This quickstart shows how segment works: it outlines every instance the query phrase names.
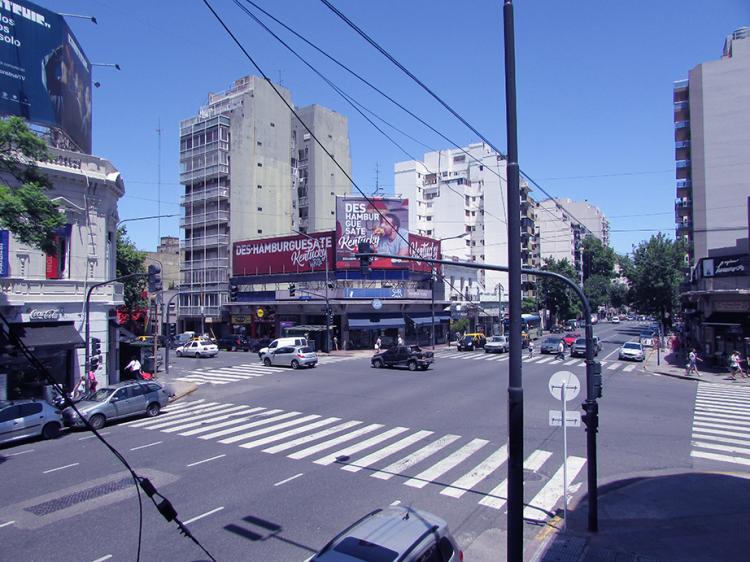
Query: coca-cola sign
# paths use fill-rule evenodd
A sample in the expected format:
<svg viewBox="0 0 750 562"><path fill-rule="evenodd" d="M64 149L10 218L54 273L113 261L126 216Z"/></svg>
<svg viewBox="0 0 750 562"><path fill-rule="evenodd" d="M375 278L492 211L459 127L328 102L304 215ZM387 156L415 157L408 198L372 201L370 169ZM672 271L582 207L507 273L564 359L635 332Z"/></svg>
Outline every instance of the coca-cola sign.
<svg viewBox="0 0 750 562"><path fill-rule="evenodd" d="M29 316L30 320L44 320L48 321L53 320L59 320L63 312L59 309L49 309L45 310L37 309L30 309Z"/></svg>
<svg viewBox="0 0 750 562"><path fill-rule="evenodd" d="M334 253L333 232L320 232L307 235L297 235L235 242L233 248L233 276L293 273L300 273L324 270L326 266L326 260L329 260L329 268L333 269Z"/></svg>

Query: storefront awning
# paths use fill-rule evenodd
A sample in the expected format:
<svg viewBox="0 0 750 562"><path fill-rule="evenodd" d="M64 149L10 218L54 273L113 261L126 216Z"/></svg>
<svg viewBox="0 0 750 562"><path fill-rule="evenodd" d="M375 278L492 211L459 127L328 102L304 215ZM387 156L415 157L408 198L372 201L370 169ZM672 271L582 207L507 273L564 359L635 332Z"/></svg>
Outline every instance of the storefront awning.
<svg viewBox="0 0 750 562"><path fill-rule="evenodd" d="M716 312L701 322L701 325L706 326L722 326L729 327L731 326L738 327L748 323L747 314L745 313Z"/></svg>
<svg viewBox="0 0 750 562"><path fill-rule="evenodd" d="M410 319L416 326L431 325L432 323L432 319L431 315L426 317L410 317ZM449 321L451 318L444 316L440 314L436 314L434 320L437 325L442 321Z"/></svg>
<svg viewBox="0 0 750 562"><path fill-rule="evenodd" d="M12 326L13 333L22 341L24 345L30 348L52 347L81 348L85 347L85 343L77 331L72 324L16 324Z"/></svg>
<svg viewBox="0 0 750 562"><path fill-rule="evenodd" d="M388 318L379 318L377 322L370 319L356 319L350 318L348 321L350 329L376 329L399 328L404 327L405 323L403 317L392 317Z"/></svg>
<svg viewBox="0 0 750 562"><path fill-rule="evenodd" d="M283 328L288 332L309 332L326 331L326 325L297 325L295 326L290 326ZM330 329L333 329L333 326L330 326Z"/></svg>

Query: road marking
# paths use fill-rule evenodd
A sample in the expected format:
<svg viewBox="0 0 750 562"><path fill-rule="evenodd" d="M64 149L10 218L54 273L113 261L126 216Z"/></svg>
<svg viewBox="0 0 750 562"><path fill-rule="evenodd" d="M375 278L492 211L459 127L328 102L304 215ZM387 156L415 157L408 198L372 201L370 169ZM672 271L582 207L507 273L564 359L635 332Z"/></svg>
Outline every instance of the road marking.
<svg viewBox="0 0 750 562"><path fill-rule="evenodd" d="M28 453L35 451L35 449L28 449L22 451L9 454L6 456L16 456Z"/></svg>
<svg viewBox="0 0 750 562"><path fill-rule="evenodd" d="M545 357L535 362L538 364L542 364L547 363L554 360L554 358L552 357ZM534 360L532 360L528 362L532 362Z"/></svg>
<svg viewBox="0 0 750 562"><path fill-rule="evenodd" d="M691 451L691 456L701 458L712 460L717 460L719 461L728 462L750 466L750 459L743 458L726 455L711 453L700 451Z"/></svg>
<svg viewBox="0 0 750 562"><path fill-rule="evenodd" d="M185 525L190 524L196 521L213 514L218 512L224 509L224 507L222 506L192 518L187 520L182 523Z"/></svg>
<svg viewBox="0 0 750 562"><path fill-rule="evenodd" d="M635 363L624 367L623 371L628 372L629 372L633 371L636 367Z"/></svg>
<svg viewBox="0 0 750 562"><path fill-rule="evenodd" d="M563 480L564 468L562 465L542 489L537 494L525 509L523 515L524 519L529 519L537 521L543 521L547 518L557 502L564 494L564 484ZM572 493L572 483L586 462L585 458L573 456L569 456L567 460L567 481L569 493Z"/></svg>
<svg viewBox="0 0 750 562"><path fill-rule="evenodd" d="M251 428L280 421L300 414L300 412L289 412L275 416L283 410L276 409L274 410L269 410L261 414L261 416L273 416L269 418L259 420L238 426L232 427L204 435L199 436L200 439L206 440L224 436Z"/></svg>
<svg viewBox="0 0 750 562"><path fill-rule="evenodd" d="M696 414L693 421L698 421L718 423L723 424L719 427L727 427L727 420L716 417L715 418L715 414L711 415L700 415ZM736 420L731 418L731 425L740 426L750 426L750 421Z"/></svg>
<svg viewBox="0 0 750 562"><path fill-rule="evenodd" d="M573 359L571 360L567 361L563 364L567 366L574 364L578 362L578 359Z"/></svg>
<svg viewBox="0 0 750 562"><path fill-rule="evenodd" d="M736 429L740 431L749 431L750 422L734 422L728 423L724 420L710 420L708 421L700 420L696 418L693 424L694 429L697 427L711 427L721 429Z"/></svg>
<svg viewBox="0 0 750 562"><path fill-rule="evenodd" d="M186 421L188 426L199 420L212 419L219 416L233 412L238 414L247 412L250 408L247 406L234 406L227 408L218 408L214 409L210 412L187 416L176 420L173 418L166 421L153 420L157 423L141 426L150 429L159 429L168 433L176 426L178 428L185 427ZM166 430L162 428L171 428Z"/></svg>
<svg viewBox="0 0 750 562"><path fill-rule="evenodd" d="M307 424L278 434L266 437L241 444L240 447L249 449L285 439L289 437L300 433L304 433L322 426L328 425L335 422L340 421L340 418L334 417L323 419L311 424Z"/></svg>
<svg viewBox="0 0 750 562"><path fill-rule="evenodd" d="M103 556L93 561L94 562L103 562L112 558L112 555L110 554Z"/></svg>
<svg viewBox="0 0 750 562"><path fill-rule="evenodd" d="M708 403L706 404L696 403L695 411L702 410L706 411L723 412L730 412L735 414L739 414L746 415L750 412L750 408L730 407L719 404L714 404Z"/></svg>
<svg viewBox="0 0 750 562"><path fill-rule="evenodd" d="M180 420L179 425L169 424L173 426L161 430L166 433L172 433L196 427L204 428L206 424L210 424L224 420L241 416L246 416L254 412L262 411L264 408L248 408L246 405L238 408L230 408L218 415L214 413L204 416L197 416L186 423L181 423L187 420Z"/></svg>
<svg viewBox="0 0 750 562"><path fill-rule="evenodd" d="M744 455L750 455L750 448L736 447L726 445L722 445L709 443L698 441L692 441L692 446L703 448L732 453L738 453Z"/></svg>
<svg viewBox="0 0 750 562"><path fill-rule="evenodd" d="M10 521L0 524L0 528L2 528L11 525L15 523L14 519L13 521Z"/></svg>
<svg viewBox="0 0 750 562"><path fill-rule="evenodd" d="M312 455L323 450L336 446L340 443L348 441L357 437L379 429L384 426L381 424L372 424L338 437L304 449L286 456L289 458L296 459L301 459Z"/></svg>
<svg viewBox="0 0 750 562"><path fill-rule="evenodd" d="M134 451L151 447L163 443L163 441L159 441L148 444L136 447L130 449L130 451Z"/></svg>
<svg viewBox="0 0 750 562"><path fill-rule="evenodd" d="M250 438L274 432L278 430L297 425L303 424L307 422L321 418L321 415L313 414L294 419L249 432L219 440L219 443L226 444L230 444Z"/></svg>
<svg viewBox="0 0 750 562"><path fill-rule="evenodd" d="M224 381L209 377L210 376L197 375L193 374L186 377L182 377L181 380L194 382L197 384L207 383L214 384L228 384L233 381Z"/></svg>
<svg viewBox="0 0 750 562"><path fill-rule="evenodd" d="M699 383L698 394L701 395L709 395L719 397L732 398L736 399L740 397L750 398L750 391L736 386L731 386L731 391L723 388L710 388Z"/></svg>
<svg viewBox="0 0 750 562"><path fill-rule="evenodd" d="M741 407L749 405L750 403L749 399L737 398L732 398L702 393L698 393L695 401L702 402L711 402L721 404L725 404L731 406L736 406Z"/></svg>
<svg viewBox="0 0 750 562"><path fill-rule="evenodd" d="M418 488L422 488L461 463L487 444L489 441L477 438L471 441L458 450L437 463L428 468L403 484L408 486Z"/></svg>
<svg viewBox="0 0 750 562"><path fill-rule="evenodd" d="M474 360L485 359L485 355L483 354L479 354L481 355L476 355L472 357L469 357L469 360Z"/></svg>
<svg viewBox="0 0 750 562"><path fill-rule="evenodd" d="M216 456L202 460L192 463L185 465L188 467L190 467L198 465L225 457L226 457L226 454L221 454Z"/></svg>
<svg viewBox="0 0 750 562"><path fill-rule="evenodd" d="M264 453L274 454L327 436L361 424L361 421L354 420L340 424L328 429L281 444L263 450Z"/></svg>
<svg viewBox="0 0 750 562"><path fill-rule="evenodd" d="M74 463L44 471L43 470L43 474L46 474L57 471L76 466L77 466L81 463Z"/></svg>
<svg viewBox="0 0 750 562"><path fill-rule="evenodd" d="M508 482L505 478L501 483L490 491L478 504L499 510L504 506L507 501L508 490L507 492ZM524 469L533 471L534 472L538 471L552 454L551 452L540 450L534 450L524 463Z"/></svg>
<svg viewBox="0 0 750 562"><path fill-rule="evenodd" d="M302 476L303 476L303 472L293 476L289 478L283 480L274 484L275 487L279 486L294 480Z"/></svg>
<svg viewBox="0 0 750 562"><path fill-rule="evenodd" d="M746 438L750 439L750 429L742 428L744 431L737 430L733 431L728 431L701 427L700 431L707 434L711 434L722 435L732 437L737 437Z"/></svg>
<svg viewBox="0 0 750 562"><path fill-rule="evenodd" d="M616 348L612 350L609 354L604 357L603 360L607 360L613 355L616 353L618 353L620 349L620 347L616 347ZM632 340L630 341L634 341L636 340Z"/></svg>
<svg viewBox="0 0 750 562"><path fill-rule="evenodd" d="M507 461L508 455L507 444L501 447L486 459L466 474L462 476L440 492L443 495L459 498L467 491L471 489L477 484L488 476Z"/></svg>
<svg viewBox="0 0 750 562"><path fill-rule="evenodd" d="M739 445L748 445L749 443L747 439L743 440L717 436L701 434L699 429L694 429L692 436L693 439L697 439L708 440L717 442L734 444Z"/></svg>
<svg viewBox="0 0 750 562"><path fill-rule="evenodd" d="M383 469L373 473L369 476L384 480L388 480L395 475L400 474L411 467L431 456L460 438L460 436L449 434L442 437L413 453L395 462Z"/></svg>
<svg viewBox="0 0 750 562"><path fill-rule="evenodd" d="M392 506L397 506L401 504L401 502L400 500L396 500L389 505Z"/></svg>
<svg viewBox="0 0 750 562"><path fill-rule="evenodd" d="M384 448L374 452L358 460L353 463L342 467L342 469L351 472L357 472L401 450L426 437L433 434L433 431L421 430Z"/></svg>
<svg viewBox="0 0 750 562"><path fill-rule="evenodd" d="M613 363L607 367L607 370L615 370L621 365L618 363Z"/></svg>
<svg viewBox="0 0 750 562"><path fill-rule="evenodd" d="M314 464L325 465L329 465L335 462L339 458L344 456L348 457L354 454L409 430L407 427L396 427L383 433L351 446L347 447L316 460Z"/></svg>
<svg viewBox="0 0 750 562"><path fill-rule="evenodd" d="M209 402L181 409L176 412L168 412L158 417L158 424L167 419L181 419L193 415L209 411L220 409L227 406L231 406L233 404L221 404L214 402ZM133 421L121 423L120 426L138 427L154 423L157 423L157 419L150 418L145 420L141 419L137 419Z"/></svg>
<svg viewBox="0 0 750 562"><path fill-rule="evenodd" d="M97 438L97 436L93 434L87 436L81 437L77 440L81 441L91 439L93 438ZM108 435L112 432L99 432L99 435L102 436Z"/></svg>

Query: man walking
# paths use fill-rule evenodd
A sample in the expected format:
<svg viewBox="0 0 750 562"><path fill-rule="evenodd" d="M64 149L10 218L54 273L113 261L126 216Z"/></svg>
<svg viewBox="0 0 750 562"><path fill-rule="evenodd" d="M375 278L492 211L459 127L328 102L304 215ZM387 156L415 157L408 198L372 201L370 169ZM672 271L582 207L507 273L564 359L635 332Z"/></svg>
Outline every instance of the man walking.
<svg viewBox="0 0 750 562"><path fill-rule="evenodd" d="M695 376L699 377L701 376L697 368L698 357L695 349L693 348L689 353L688 357L687 372L687 376L691 376L692 373L695 373Z"/></svg>
<svg viewBox="0 0 750 562"><path fill-rule="evenodd" d="M565 358L565 344L562 338L558 344L557 355L556 353L555 359L564 360Z"/></svg>
<svg viewBox="0 0 750 562"><path fill-rule="evenodd" d="M125 368L125 371L129 371L133 374L135 379L142 379L142 367L140 362L136 356L133 356L132 359Z"/></svg>
<svg viewBox="0 0 750 562"><path fill-rule="evenodd" d="M738 375L745 377L748 375L743 374L740 368L740 357L739 352L735 350L730 357L730 366L731 380L737 380Z"/></svg>
<svg viewBox="0 0 750 562"><path fill-rule="evenodd" d="M530 360L533 356L534 346L533 340L529 340L528 349L528 357Z"/></svg>

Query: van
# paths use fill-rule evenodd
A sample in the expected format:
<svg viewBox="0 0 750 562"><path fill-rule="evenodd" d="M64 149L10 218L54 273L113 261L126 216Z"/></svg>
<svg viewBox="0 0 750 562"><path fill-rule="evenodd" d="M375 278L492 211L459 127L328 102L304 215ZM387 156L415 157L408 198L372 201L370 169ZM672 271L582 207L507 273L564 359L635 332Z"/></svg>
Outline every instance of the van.
<svg viewBox="0 0 750 562"><path fill-rule="evenodd" d="M283 338L277 338L270 343L268 347L261 348L258 352L258 357L262 360L265 354L273 351L280 346L309 346L305 337L285 337Z"/></svg>

